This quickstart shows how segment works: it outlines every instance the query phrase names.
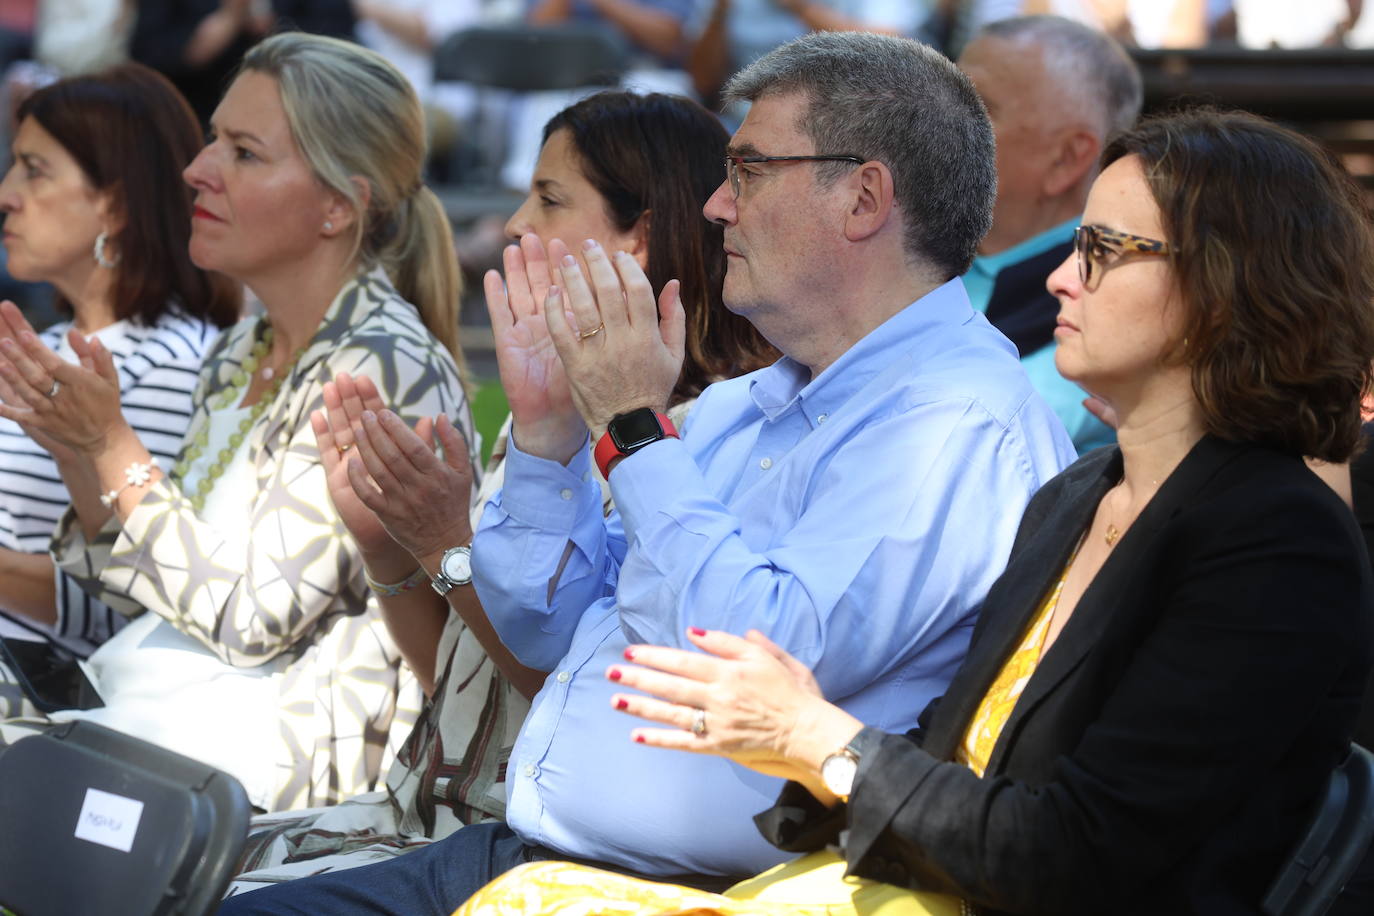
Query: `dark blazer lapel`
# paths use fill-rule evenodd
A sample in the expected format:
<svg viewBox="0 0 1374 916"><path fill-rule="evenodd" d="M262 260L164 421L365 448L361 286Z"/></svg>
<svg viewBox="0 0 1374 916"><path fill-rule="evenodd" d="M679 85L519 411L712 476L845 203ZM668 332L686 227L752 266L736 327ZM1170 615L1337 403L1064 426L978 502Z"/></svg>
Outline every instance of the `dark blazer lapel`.
<svg viewBox="0 0 1374 916"><path fill-rule="evenodd" d="M1082 596L1069 621L1036 668L1003 729L988 764L987 773L994 773L1014 740L1021 723L1069 676L1099 639L1121 604L1122 590L1116 583L1133 571L1170 519L1191 502L1221 467L1238 454L1239 447L1207 435L1194 446L1125 533ZM1088 512L1094 511L1106 487L1086 500ZM1036 604L1043 590L1025 603Z"/></svg>
<svg viewBox="0 0 1374 916"><path fill-rule="evenodd" d="M938 713L922 746L939 759L951 758L974 714L1007 657L1019 643L1045 592L1049 589L1066 564L1103 493L1117 481L1119 461L1108 461L1100 472L1066 484L1062 493L1057 495L1044 518L1013 557L984 603L997 609L991 615L981 616L967 657L942 698Z"/></svg>

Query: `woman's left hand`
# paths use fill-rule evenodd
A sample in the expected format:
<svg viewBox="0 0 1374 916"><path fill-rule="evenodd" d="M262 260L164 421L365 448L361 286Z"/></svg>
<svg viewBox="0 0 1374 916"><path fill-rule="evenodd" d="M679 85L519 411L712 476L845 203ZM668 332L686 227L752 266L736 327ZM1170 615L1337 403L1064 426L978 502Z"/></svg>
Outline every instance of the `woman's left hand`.
<svg viewBox="0 0 1374 916"><path fill-rule="evenodd" d="M363 410L381 411L385 406L374 383L364 375L356 379L342 372L323 386L323 409L314 411L310 417L331 499L341 519L366 558L396 554L406 563L413 563L413 558L392 539L375 513L361 502L349 481L346 455L354 444L353 423L360 423ZM417 434L428 440L432 439L432 420L422 417L417 426Z"/></svg>
<svg viewBox="0 0 1374 916"><path fill-rule="evenodd" d="M626 657L635 664L613 666L606 676L620 685L650 694L617 693L612 696L612 707L672 728L638 728L631 733L634 741L658 747L721 755L766 774L811 783L823 757L841 746L863 726L857 719L825 701L813 676L806 667L755 629L742 638L725 632L690 629L687 637L707 654L662 647L636 645L626 649Z"/></svg>
<svg viewBox="0 0 1374 916"><path fill-rule="evenodd" d="M445 414L437 417L429 440L412 430L393 411L364 410L352 427L355 443L346 467L349 482L361 503L374 512L390 536L422 564L427 557L437 558L449 547L468 545L472 539L469 512L473 478L466 440ZM436 453L435 442L443 446L443 457Z"/></svg>
<svg viewBox="0 0 1374 916"><path fill-rule="evenodd" d="M80 363L66 363L41 342L16 305L0 302L0 319L6 327L0 335L0 375L7 387L6 403L0 406L0 414L88 458L99 454L125 421L121 412L119 381L112 357L96 338L88 341L73 329L68 338Z"/></svg>

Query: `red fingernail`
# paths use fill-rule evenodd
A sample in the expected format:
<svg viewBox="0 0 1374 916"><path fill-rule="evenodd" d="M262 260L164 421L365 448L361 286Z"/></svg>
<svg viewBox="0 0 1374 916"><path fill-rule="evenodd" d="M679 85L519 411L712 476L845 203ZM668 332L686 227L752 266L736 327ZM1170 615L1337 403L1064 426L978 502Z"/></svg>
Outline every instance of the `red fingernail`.
<svg viewBox="0 0 1374 916"><path fill-rule="evenodd" d="M645 738L641 735L636 735L634 739L636 743L645 743Z"/></svg>
<svg viewBox="0 0 1374 916"><path fill-rule="evenodd" d="M609 680L615 681L619 681L622 676L621 670L617 668L613 668L608 671L607 676Z"/></svg>
<svg viewBox="0 0 1374 916"><path fill-rule="evenodd" d="M700 637L705 635L707 633L704 629L697 627L690 627L689 631L692 635Z"/></svg>
<svg viewBox="0 0 1374 916"><path fill-rule="evenodd" d="M624 710L628 708L628 700L624 698L618 698L614 707L619 710Z"/></svg>
<svg viewBox="0 0 1374 916"><path fill-rule="evenodd" d="M629 661L633 661L634 657L634 650L627 647L623 653L624 658Z"/></svg>

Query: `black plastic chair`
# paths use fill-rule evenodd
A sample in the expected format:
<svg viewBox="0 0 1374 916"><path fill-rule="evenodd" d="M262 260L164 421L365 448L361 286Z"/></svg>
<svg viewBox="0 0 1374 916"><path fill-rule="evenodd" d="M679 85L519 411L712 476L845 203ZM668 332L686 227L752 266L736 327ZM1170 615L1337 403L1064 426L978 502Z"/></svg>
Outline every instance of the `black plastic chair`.
<svg viewBox="0 0 1374 916"><path fill-rule="evenodd" d="M87 913L121 916L176 914L195 916L215 911L244 847L251 809L241 784L225 772L85 720L59 725L38 736L22 739L0 751L0 905L21 916L54 916Z"/></svg>
<svg viewBox="0 0 1374 916"><path fill-rule="evenodd" d="M623 40L600 26L587 23L566 23L547 26L514 25L470 27L451 34L436 47L433 56L435 81L465 82L478 88L477 107L466 143L456 151L453 173L466 175L465 184L489 188L499 186L499 172L508 150L508 127L502 94L617 86L629 65L629 50Z"/></svg>
<svg viewBox="0 0 1374 916"><path fill-rule="evenodd" d="M462 81L479 86L517 91L535 91L616 85L628 66L628 52L624 43L601 27L588 24L570 23L556 26L478 26L460 30L447 37L434 51L434 76L437 81Z"/></svg>
<svg viewBox="0 0 1374 916"><path fill-rule="evenodd" d="M1344 762L1331 774L1311 822L1262 901L1262 911L1268 916L1321 916L1332 905L1368 849L1374 836L1374 754L1355 743Z"/></svg>

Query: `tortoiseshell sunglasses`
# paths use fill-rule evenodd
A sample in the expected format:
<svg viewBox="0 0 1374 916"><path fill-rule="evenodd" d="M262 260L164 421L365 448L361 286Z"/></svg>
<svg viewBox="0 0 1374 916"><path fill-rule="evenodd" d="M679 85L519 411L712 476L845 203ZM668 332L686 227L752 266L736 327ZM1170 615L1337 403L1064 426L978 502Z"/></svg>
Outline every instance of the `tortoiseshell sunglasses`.
<svg viewBox="0 0 1374 916"><path fill-rule="evenodd" d="M1104 261L1107 254L1137 254L1147 256L1167 256L1171 249L1167 242L1116 231L1093 225L1081 225L1074 230L1073 239L1080 280L1085 288L1091 288L1092 283L1109 267Z"/></svg>

